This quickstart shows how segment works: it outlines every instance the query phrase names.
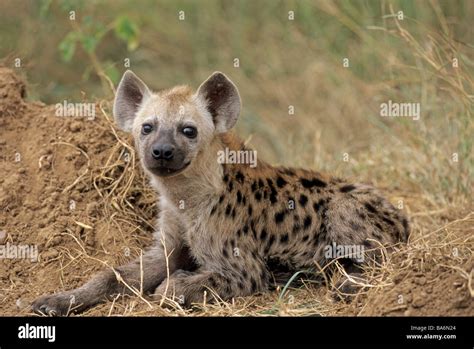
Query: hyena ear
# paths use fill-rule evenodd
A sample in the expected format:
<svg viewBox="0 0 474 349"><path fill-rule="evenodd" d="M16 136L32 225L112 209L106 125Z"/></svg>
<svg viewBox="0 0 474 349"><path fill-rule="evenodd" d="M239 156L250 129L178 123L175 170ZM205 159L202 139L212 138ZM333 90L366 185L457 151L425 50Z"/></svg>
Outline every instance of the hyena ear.
<svg viewBox="0 0 474 349"><path fill-rule="evenodd" d="M140 106L145 100L151 96L151 93L146 84L131 71L127 70L124 74L120 82L116 92L113 109L114 117L118 125L122 130L130 132L132 129L133 121Z"/></svg>
<svg viewBox="0 0 474 349"><path fill-rule="evenodd" d="M207 80L202 83L198 90L198 95L206 104L207 109L212 116L217 133L222 133L227 131L234 126L239 116L241 107L241 102L239 93L235 85L222 72L214 72Z"/></svg>

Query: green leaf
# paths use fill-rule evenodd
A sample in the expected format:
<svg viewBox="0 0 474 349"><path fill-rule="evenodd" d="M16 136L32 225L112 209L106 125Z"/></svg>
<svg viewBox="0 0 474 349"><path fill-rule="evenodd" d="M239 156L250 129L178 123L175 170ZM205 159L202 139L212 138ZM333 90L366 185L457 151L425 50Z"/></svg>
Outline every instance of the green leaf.
<svg viewBox="0 0 474 349"><path fill-rule="evenodd" d="M81 40L82 45L85 50L90 53L94 52L98 42L97 38L93 36L87 35L88 36L83 36Z"/></svg>
<svg viewBox="0 0 474 349"><path fill-rule="evenodd" d="M68 62L73 58L76 49L76 45L78 38L78 36L76 32L73 31L68 33L64 39L60 42L58 48L60 52L61 57L63 61Z"/></svg>
<svg viewBox="0 0 474 349"><path fill-rule="evenodd" d="M138 47L138 36L139 32L138 27L135 23L126 16L120 16L115 22L114 30L117 37L127 42L127 46L128 50L132 51Z"/></svg>

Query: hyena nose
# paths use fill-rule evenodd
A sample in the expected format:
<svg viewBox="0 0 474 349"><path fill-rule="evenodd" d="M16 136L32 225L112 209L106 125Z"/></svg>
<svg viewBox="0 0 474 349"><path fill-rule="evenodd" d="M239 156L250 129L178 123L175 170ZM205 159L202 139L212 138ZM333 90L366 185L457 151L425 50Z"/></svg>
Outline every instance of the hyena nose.
<svg viewBox="0 0 474 349"><path fill-rule="evenodd" d="M169 144L161 144L157 145L154 145L152 149L152 155L154 159L159 160L163 159L164 160L172 160L174 155L174 151L175 149L173 145Z"/></svg>

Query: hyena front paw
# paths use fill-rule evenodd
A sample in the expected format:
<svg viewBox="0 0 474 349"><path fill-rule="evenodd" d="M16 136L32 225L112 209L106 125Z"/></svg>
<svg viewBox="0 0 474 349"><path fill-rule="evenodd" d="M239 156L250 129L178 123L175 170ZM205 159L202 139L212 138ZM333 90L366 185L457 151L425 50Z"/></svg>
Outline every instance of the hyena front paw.
<svg viewBox="0 0 474 349"><path fill-rule="evenodd" d="M68 292L64 292L62 293L42 296L35 300L32 304L32 310L36 313L40 315L47 316L67 316L71 311L74 306L75 300L74 295Z"/></svg>
<svg viewBox="0 0 474 349"><path fill-rule="evenodd" d="M347 275L350 277L343 276L342 279L337 282L334 288L332 295L333 300L336 301L350 302L354 296L358 294L364 287L364 285L367 281L365 277L360 273L352 273Z"/></svg>

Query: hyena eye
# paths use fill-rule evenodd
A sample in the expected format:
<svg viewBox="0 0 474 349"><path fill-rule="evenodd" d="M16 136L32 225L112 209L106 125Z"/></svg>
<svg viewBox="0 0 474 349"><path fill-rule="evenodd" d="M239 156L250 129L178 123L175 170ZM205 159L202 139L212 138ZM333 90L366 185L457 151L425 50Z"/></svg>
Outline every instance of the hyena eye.
<svg viewBox="0 0 474 349"><path fill-rule="evenodd" d="M146 135L152 132L153 128L154 127L150 124L143 124L142 127L142 134Z"/></svg>
<svg viewBox="0 0 474 349"><path fill-rule="evenodd" d="M195 138L197 135L197 129L193 127L189 127L188 125L188 127L184 127L182 130L182 132L186 137L191 138Z"/></svg>

